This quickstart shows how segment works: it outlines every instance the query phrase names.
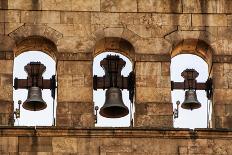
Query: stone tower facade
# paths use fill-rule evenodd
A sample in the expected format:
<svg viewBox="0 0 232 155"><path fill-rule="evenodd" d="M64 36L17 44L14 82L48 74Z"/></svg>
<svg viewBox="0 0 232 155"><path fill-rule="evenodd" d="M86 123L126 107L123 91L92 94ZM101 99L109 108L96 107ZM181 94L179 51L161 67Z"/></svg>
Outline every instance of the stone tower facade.
<svg viewBox="0 0 232 155"><path fill-rule="evenodd" d="M232 32L232 1L226 0L105 0L0 0L0 132L0 154L7 155L15 154L26 155L36 154L43 155L64 155L68 154L87 155L150 155L165 154L172 155L177 154L181 155L190 154L232 154L230 146L232 139L231 135L232 121L232 79L230 75L232 70L231 36ZM30 50L39 50L51 56L56 61L57 81L57 94L56 127L16 127L12 126L13 112L13 66L15 57ZM134 67L135 77L135 102L134 127L122 128L94 128L93 79L92 71L94 56L107 51L114 51L122 54L130 59ZM211 129L173 129L173 111L171 99L170 63L172 57L185 53L195 54L205 60L212 71L209 76L213 78L213 94L212 98L213 106Z"/></svg>

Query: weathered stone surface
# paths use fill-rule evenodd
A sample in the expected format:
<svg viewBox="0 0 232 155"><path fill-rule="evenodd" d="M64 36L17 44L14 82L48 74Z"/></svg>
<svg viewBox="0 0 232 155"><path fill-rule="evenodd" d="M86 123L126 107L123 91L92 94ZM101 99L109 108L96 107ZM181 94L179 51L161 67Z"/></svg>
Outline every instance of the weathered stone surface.
<svg viewBox="0 0 232 155"><path fill-rule="evenodd" d="M101 13L97 13L93 12L95 13L91 13L91 24L102 24L104 23L106 25L116 25L120 23L119 18L119 13L105 13L99 12Z"/></svg>
<svg viewBox="0 0 232 155"><path fill-rule="evenodd" d="M136 101L137 103L152 102L162 102L160 103L166 102L170 102L171 100L171 92L170 88L162 88L146 87L136 87Z"/></svg>
<svg viewBox="0 0 232 155"><path fill-rule="evenodd" d="M15 23L19 23L20 21L20 11L16 10L0 10L0 22Z"/></svg>
<svg viewBox="0 0 232 155"><path fill-rule="evenodd" d="M100 11L100 0L87 0L89 1L83 0L72 0L72 11Z"/></svg>
<svg viewBox="0 0 232 155"><path fill-rule="evenodd" d="M81 24L85 25L90 24L91 20L91 13L89 12L62 12L60 13L61 15L61 24Z"/></svg>
<svg viewBox="0 0 232 155"><path fill-rule="evenodd" d="M173 125L173 120L172 115L170 116L171 115L167 116L169 115L164 116L148 115L137 115L135 119L135 126L140 127L152 127L150 126L155 127L172 127Z"/></svg>
<svg viewBox="0 0 232 155"><path fill-rule="evenodd" d="M106 12L137 12L137 2L133 0L119 0L115 1L107 0L103 0L99 2L101 2L101 11Z"/></svg>
<svg viewBox="0 0 232 155"><path fill-rule="evenodd" d="M77 139L75 138L69 138L57 137L53 137L52 140L53 152L56 153L77 153L78 149L76 143L77 145Z"/></svg>
<svg viewBox="0 0 232 155"><path fill-rule="evenodd" d="M163 26L180 25L185 26L189 26L193 25L191 23L191 14L160 14L152 13L152 20L154 25Z"/></svg>
<svg viewBox="0 0 232 155"><path fill-rule="evenodd" d="M227 15L223 14L209 14L205 15L199 14L193 14L192 17L192 25L195 26L227 26Z"/></svg>
<svg viewBox="0 0 232 155"><path fill-rule="evenodd" d="M23 10L41 10L42 8L42 6L41 5L45 2L41 0L18 0L16 1L12 0L8 0L8 9L13 9L18 10L16 9ZM52 9L51 7L50 9Z"/></svg>
<svg viewBox="0 0 232 155"><path fill-rule="evenodd" d="M21 14L21 22L26 23L35 23L33 24L38 23L60 23L60 12L56 11L22 11Z"/></svg>
<svg viewBox="0 0 232 155"><path fill-rule="evenodd" d="M140 103L142 104L137 104L136 107L136 114L139 115L158 115L156 116L163 115L172 115L173 111L172 110L172 104L170 103Z"/></svg>
<svg viewBox="0 0 232 155"><path fill-rule="evenodd" d="M138 53L155 54L166 54L170 52L171 48L171 46L166 40L158 38L154 38L150 39L143 39L137 40L137 42L135 44L135 49Z"/></svg>
<svg viewBox="0 0 232 155"><path fill-rule="evenodd" d="M161 63L159 62L137 62L135 68L136 66L136 75L152 76L157 75L157 76L161 75Z"/></svg>
<svg viewBox="0 0 232 155"><path fill-rule="evenodd" d="M13 60L0 60L0 66L4 66L5 67L1 67L0 74L6 74L4 75L9 74L13 74Z"/></svg>
<svg viewBox="0 0 232 155"><path fill-rule="evenodd" d="M13 155L13 152L18 152L18 138L16 137L9 137L1 136L0 139L0 144L1 148L0 153L2 154L6 153L4 154L12 153Z"/></svg>
<svg viewBox="0 0 232 155"><path fill-rule="evenodd" d="M52 137L38 137L34 136L36 137L20 137L18 140L19 146L18 151L21 152L52 152ZM28 145L25 145L26 144Z"/></svg>
<svg viewBox="0 0 232 155"><path fill-rule="evenodd" d="M214 101L215 103L224 104L232 104L232 96L230 95L232 91L232 89L214 89Z"/></svg>
<svg viewBox="0 0 232 155"><path fill-rule="evenodd" d="M180 0L152 0L144 2L143 0L138 0L138 12L163 12L178 13L182 12L182 4Z"/></svg>
<svg viewBox="0 0 232 155"><path fill-rule="evenodd" d="M72 9L72 0L41 0L42 2L42 10L56 10L71 11Z"/></svg>
<svg viewBox="0 0 232 155"><path fill-rule="evenodd" d="M205 1L197 0L190 0L186 1L183 1L183 12L186 13L231 13L232 9L231 11L232 2L227 0L209 0Z"/></svg>

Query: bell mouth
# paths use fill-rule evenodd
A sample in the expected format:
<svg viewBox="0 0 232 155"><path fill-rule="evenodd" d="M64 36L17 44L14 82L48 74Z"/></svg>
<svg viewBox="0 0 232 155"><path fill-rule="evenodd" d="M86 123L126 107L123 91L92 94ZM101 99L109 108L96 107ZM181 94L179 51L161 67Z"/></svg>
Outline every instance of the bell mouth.
<svg viewBox="0 0 232 155"><path fill-rule="evenodd" d="M45 109L47 107L46 103L37 101L27 101L27 100L23 103L22 107L27 110L32 111L39 111Z"/></svg>
<svg viewBox="0 0 232 155"><path fill-rule="evenodd" d="M103 109L100 109L100 112L99 112L101 116L108 118L120 118L125 116L128 115L129 111L128 109L124 107L112 106L111 107L107 107Z"/></svg>

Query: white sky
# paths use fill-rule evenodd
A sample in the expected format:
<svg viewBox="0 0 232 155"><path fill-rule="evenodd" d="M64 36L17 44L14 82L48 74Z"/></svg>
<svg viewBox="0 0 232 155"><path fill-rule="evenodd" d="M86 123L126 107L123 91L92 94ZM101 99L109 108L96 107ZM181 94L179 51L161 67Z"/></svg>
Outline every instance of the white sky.
<svg viewBox="0 0 232 155"><path fill-rule="evenodd" d="M187 68L193 68L199 72L198 82L205 82L208 77L208 67L206 63L200 57L192 55L187 54L183 54L172 58L171 69L171 80L176 81L183 81L183 78L181 76L181 72ZM202 103L202 107L198 109L192 111L179 108L179 118L174 120L174 127L187 128L203 128L207 127L207 100L205 91L197 91L198 100ZM32 61L39 61L46 66L46 71L43 75L44 79L50 79L55 73L55 61L45 53L32 51L30 52L26 52L20 55L15 58L14 67L14 78L17 77L21 79L28 77L23 67ZM15 125L25 126L33 126L37 125L48 126L52 125L53 118L52 113L52 101L50 90L42 90L44 100L47 104L47 109L40 111L27 111L21 107L21 117L15 121ZM98 114L98 122L96 126L130 126L130 114L122 118L114 119L104 118ZM104 76L104 70L100 66L100 61L105 58L107 54L115 54L117 53L113 53L108 52L97 55L94 60L93 71L93 75ZM93 98L95 105L99 106L99 111L105 101L105 91L101 90L93 91ZM14 90L14 96L15 108L19 107L17 103L19 99L20 100L25 101L27 97L27 90L23 89ZM174 104L174 108L176 107L175 103L178 99L182 103L184 99L184 90L178 90L172 91L172 101ZM132 70L132 63L124 56L120 54L117 54L118 55L126 61L126 65L123 70L122 73L123 76L127 76ZM128 92L127 90L123 90L123 100L125 105L130 109L130 104Z"/></svg>

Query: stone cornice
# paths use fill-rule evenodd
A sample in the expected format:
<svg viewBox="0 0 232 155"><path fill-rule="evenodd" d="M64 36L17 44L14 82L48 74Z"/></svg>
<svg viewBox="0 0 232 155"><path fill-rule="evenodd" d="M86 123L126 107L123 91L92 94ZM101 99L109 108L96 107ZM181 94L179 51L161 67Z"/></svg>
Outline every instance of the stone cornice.
<svg viewBox="0 0 232 155"><path fill-rule="evenodd" d="M143 138L153 138L176 139L210 139L214 138L219 139L232 139L232 130L226 129L197 129L193 130L189 129L162 128L163 129L155 128L79 128L57 127L5 127L1 126L0 129L0 133L1 137L28 136L50 137L71 136L86 138Z"/></svg>

